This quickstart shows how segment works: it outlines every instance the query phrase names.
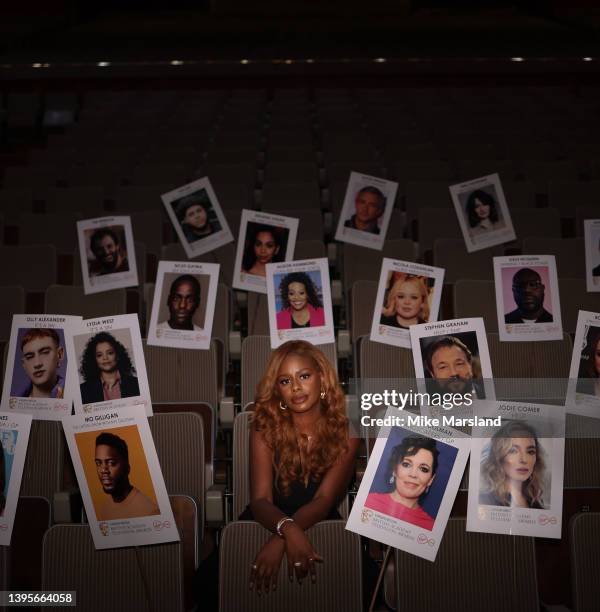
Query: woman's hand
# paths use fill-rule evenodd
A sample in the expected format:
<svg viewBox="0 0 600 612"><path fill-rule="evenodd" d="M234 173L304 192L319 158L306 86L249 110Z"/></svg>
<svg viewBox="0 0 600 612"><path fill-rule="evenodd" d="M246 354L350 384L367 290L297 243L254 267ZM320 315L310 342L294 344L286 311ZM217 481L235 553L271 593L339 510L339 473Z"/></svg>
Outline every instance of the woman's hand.
<svg viewBox="0 0 600 612"><path fill-rule="evenodd" d="M255 558L251 567L249 587L251 591L255 587L257 594L261 595L261 591L268 595L270 589L275 590L277 583L278 575L285 549L285 541L277 536L273 536L260 550Z"/></svg>
<svg viewBox="0 0 600 612"><path fill-rule="evenodd" d="M314 549L310 541L302 529L295 523L289 522L281 529L284 536L288 567L289 580L293 582L294 572L299 583L309 574L313 583L316 582L316 572L315 563L322 563L323 559Z"/></svg>

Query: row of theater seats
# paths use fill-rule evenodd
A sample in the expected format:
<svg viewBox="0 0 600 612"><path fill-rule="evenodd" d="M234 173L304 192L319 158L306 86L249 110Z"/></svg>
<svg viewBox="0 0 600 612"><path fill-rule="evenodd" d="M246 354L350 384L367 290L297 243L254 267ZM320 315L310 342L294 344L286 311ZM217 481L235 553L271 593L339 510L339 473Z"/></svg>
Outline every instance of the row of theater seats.
<svg viewBox="0 0 600 612"><path fill-rule="evenodd" d="M541 570L532 539L465 532L465 518L450 518L435 564L396 550L385 581L384 599L388 609L423 612L435 609L537 612L540 608L539 594L536 589L536 573ZM118 549L96 553L86 526L56 525L45 533L42 563L42 585L44 589L76 591L80 608L88 610L190 610L187 587L188 569L186 554L191 535L180 510L194 511L191 499L183 496L170 496L184 540L180 543L133 549ZM239 612L241 606L250 612L321 610L343 609L352 612L362 611L361 553L359 537L345 530L343 521L329 521L315 526L308 533L310 540L326 561L318 568L316 585L288 583L284 570L280 573L277 590L264 598L248 592L247 569L269 534L259 524L248 522L233 522L223 530L221 546L220 612ZM600 594L594 570L598 562L598 532L600 528L600 513L574 514L568 528L572 576L574 609L579 612L594 611Z"/></svg>
<svg viewBox="0 0 600 612"><path fill-rule="evenodd" d="M499 171L516 205L534 205L536 197L551 198L551 205L569 214L573 197L587 203L590 196L596 197L600 154L597 137L597 92L540 96L538 92L520 95L513 90L497 87L482 93L467 89L448 100L434 89L414 92L382 89L333 92L297 89L282 95L261 90L241 92L207 91L194 93L91 92L78 101L74 114L78 120L63 133L49 136L45 148L34 150L18 165L7 168L3 178L4 189L31 188L35 199L47 200L50 211L62 197L45 192L58 184L72 187L85 186L97 189L91 202L111 201L121 210L135 199L131 190L154 187L156 194L204 174L210 175L225 209L258 206L265 208L311 208L339 209L348 175L351 169L399 181L399 207L413 208L419 197L419 182L451 183ZM576 118L565 121L565 109L580 111ZM65 207L74 200L62 193Z"/></svg>
<svg viewBox="0 0 600 612"><path fill-rule="evenodd" d="M219 342L214 340L209 351L176 351L164 347L148 346L143 344L152 400L157 406L202 403L208 406L202 413L206 429L206 443L207 483L214 483L215 443L218 426L230 428L234 415L226 392L232 389L225 384L226 373ZM530 379L529 385L533 397L547 398L546 389L551 378L564 386L568 378L572 351L572 341L566 333L561 341L508 343L500 342L497 334L487 333L493 375L500 381L508 379ZM356 367L355 376L365 381L414 381L415 375L411 351L370 341L367 337L361 337L357 343ZM236 392L241 410L247 409L253 403L255 388L263 373L271 353L269 336L248 336L242 343L240 370L235 379L240 388ZM600 466L591 454L598 441L587 435L589 439L579 446L573 446L573 454L568 456L565 471L565 486L600 487ZM569 417L567 436L576 436L595 431L595 421L578 417ZM338 357L335 344L321 346L332 363L338 370ZM43 478L47 493L50 498L57 485L56 480ZM231 481L224 476L221 480Z"/></svg>
<svg viewBox="0 0 600 612"><path fill-rule="evenodd" d="M75 234L75 224L80 219L121 214L131 215L136 240L144 243L149 251L158 256L162 246L176 240L171 224L167 221L159 195L167 188L123 188L126 203L121 208L96 206L85 207L85 203L97 204L97 188L73 188L61 190L61 202L47 212L25 212L33 208L30 189L20 190L0 189L0 209L3 221L3 243L18 244L52 243L60 252L69 253ZM527 185L517 183L504 183L518 242L528 236L572 237L583 235L583 220L597 214L597 207L591 205L583 206L579 202L597 202L600 198L600 182L594 182L595 195L577 196L581 183L566 184L572 196L562 198L557 207L536 208L533 201L511 198L511 191L515 193ZM420 243L420 253L430 249L434 238L451 238L460 235L455 213L449 197L448 183L411 183L424 195L406 200L406 210L394 208L386 236L390 239L408 238ZM299 240L322 239L330 236L336 228L347 185L349 173L334 198L335 204L333 212L319 206L308 207L282 192L273 205L263 204L261 210L299 218ZM239 228L241 209L225 207L222 212L235 236ZM248 203L244 208L259 209L257 205ZM170 189L181 185L172 183ZM296 193L292 187L289 193Z"/></svg>
<svg viewBox="0 0 600 612"><path fill-rule="evenodd" d="M350 374L364 379L415 379L411 352L369 341L376 281L382 256L421 261L447 268L441 317L485 316L494 376L540 379L541 397L545 378L568 379L577 307L598 311L592 296L584 291L580 219L595 216L598 95L548 95L529 89L523 97L495 89L471 99L453 91L436 104L434 92L397 91L383 101L372 92L202 92L196 96L89 93L77 109L78 122L20 161L25 169L9 168L0 191L0 209L14 247L0 247L5 262L1 285L21 286L4 292L12 304L6 313L51 311L88 316L137 311L142 322L152 303L152 285L84 297L79 286L55 286L56 279L68 284L81 278L73 225L78 212L132 211L141 283L154 281L156 260L185 258L174 240L157 195L192 177L194 169L209 173L236 234L236 213L244 206L285 211L302 219L296 258L330 256L337 327L346 342L322 347L337 368L338 357L351 357L350 369L341 360L340 375L346 385ZM79 518L70 512L75 483L58 424L34 422L20 501L45 505L45 524L35 532L17 530L9 553L8 577L12 586L75 588L88 599L86 609L133 609L123 597L127 587L101 592L88 569L86 575L57 571L50 555L74 559L75 567L97 563L114 585L134 585L130 592L144 598L144 575L158 610L190 603L190 576L197 564L205 525L220 525L223 515L221 609L356 609L360 606L360 547L357 538L335 523L315 526L314 538L327 562L323 569L322 589L282 583L275 598L268 600L247 597L247 568L266 533L259 526L233 522L248 501L248 412L270 352L264 296L239 294L238 313L231 288L234 244L204 256L223 265L213 340L210 351L177 351L144 345L155 415L149 420L176 518L184 537L181 545L145 549L137 557L129 551L94 553L86 527L56 525L48 533L42 557L41 536L49 525ZM466 477L435 565L397 551L385 598L399 610L451 609L459 601L466 609L506 609L507 595L516 600L509 607L536 610L538 602L570 603L570 582L563 577L572 571L577 590L595 602L597 584L587 585L577 572L594 567L600 545L590 546L569 568L568 550L573 541L567 528L569 518L583 510L600 511L599 437L588 436L595 423L569 416L565 458L564 536L560 542L464 533ZM556 253L560 280L564 340L542 343L499 343L491 290L491 255L504 253L504 247L467 256L448 197L448 182L500 170L520 242L506 246L526 253ZM351 246L323 244L336 224L348 174L353 169L400 180L400 194L383 253ZM231 431L233 452L217 453L217 433ZM230 351L232 330L241 328L249 336ZM595 523L586 526L583 542L598 542ZM473 583L499 595L477 600ZM448 127L449 112L472 131ZM561 121L565 108L578 108L578 119ZM457 566L469 580L452 580ZM234 419L231 395L242 410ZM154 578L168 562L163 583ZM54 243L54 246L24 247L31 242ZM17 190L25 188L15 212ZM368 456L366 439L360 456Z"/></svg>
<svg viewBox="0 0 600 612"><path fill-rule="evenodd" d="M449 568L463 566L464 557L474 554L473 547L481 554L492 546L501 568L519 547L518 558L525 562L521 555L526 555L528 570L524 573L515 571L522 589L537 603L537 587L542 598L555 603L568 601L570 584L565 578L568 566L565 554L574 543L566 526L576 512L600 510L600 480L597 468L597 439L580 437L568 426L565 465L564 537L560 542L541 540L535 541L539 582L536 589L535 573L531 574L534 544L524 539L464 533L464 522L450 523L440 553L440 561L419 570L421 577L448 579ZM197 563L205 519L215 521L220 497L210 482L210 469L204 469L210 460L212 436L216 424L211 406L191 403L163 404L155 403L150 425L168 492L189 497L192 501L173 502L177 522L184 534L182 567L187 577L185 596L189 602L191 576ZM18 513L22 518L28 506L27 496L36 496L38 511L41 498L54 499L53 513L47 501L41 503L42 512L35 512L47 524L34 530L27 518L22 530L16 529L11 549L13 586L33 588L39 583L38 567L32 560L40 546L40 539L48 524L71 519L68 491L75 485L69 461L63 453L64 445L60 424L34 421L22 485L23 506ZM240 597L246 588L247 564L266 534L258 525L230 522L224 531L222 541L222 597ZM348 609L358 609L360 582L356 577L360 571L358 545L351 540L357 537L344 531L342 522L340 526L318 526L327 536L319 549L327 561L335 559L336 580L324 569L327 596L342 586L339 576L349 577L351 598L358 597ZM251 405L235 419L233 434L233 477L228 491L232 499L228 518L237 516L249 501L248 428ZM410 600L415 609L431 609L431 595L422 600L406 592L406 565L420 564L418 560L399 552L395 554L400 586L393 595L393 585L387 584L387 597L400 603L400 610ZM49 532L57 539L54 544L62 554L74 546L74 560L84 553L96 564L109 557L93 551L88 531L79 530L74 537L68 528L64 536L59 529ZM364 349L371 365L382 377L381 366L396 354L397 365L404 363L407 351L371 344L366 339ZM255 338L244 348L247 356L246 381L263 366L269 354L267 337L262 343ZM69 585L78 586L90 578L88 564L86 577L54 570L47 579L48 564L44 570L44 587L65 588ZM455 517L465 516L465 490L468 484L464 481L453 511ZM454 597L465 596L466 581L457 580L450 590ZM166 551L150 563L171 562L171 553ZM392 366L388 368L394 377L410 373ZM484 570L488 580L498 584L499 577ZM330 358L335 354L333 346L325 346L325 352ZM179 380L185 380L186 373L179 362ZM592 558L598 555L598 545L586 553ZM349 550L355 552L338 557L339 550ZM348 515L345 503L340 508L342 516ZM281 589L287 598L294 595L286 588ZM312 596L324 597L323 591L318 590ZM166 379L176 370L172 364ZM477 577L481 567L474 571L470 576ZM589 425L579 423L580 432ZM572 570L593 567L585 564ZM223 609L236 609L234 603ZM470 583L471 596L476 592ZM150 355L149 368L154 364ZM522 609L537 609L527 605ZM561 347L551 346L552 352ZM99 601L106 601L106 593ZM116 556L128 554L115 552Z"/></svg>
<svg viewBox="0 0 600 612"><path fill-rule="evenodd" d="M351 290L355 282L378 279L382 256L408 261L421 261L444 268L446 287L470 281L490 281L493 277L492 257L507 254L551 254L556 256L558 277L562 279L578 279L583 288L585 275L585 252L583 238L560 238L547 231L544 237L524 237L519 246L499 246L474 254L468 254L461 238L437 238L430 244L431 249L419 256L417 245L408 239L387 239L381 252L346 244L327 247L321 240L298 240L295 250L295 259L328 257L332 268L334 304L341 305L346 297L346 315L351 318L350 305ZM26 312L41 311L60 305L36 296L55 284L81 286L81 268L78 250L73 248L73 235L67 253L58 253L53 245L0 246L0 254L3 260L13 262L0 273L0 287L19 287L23 289L4 289L7 299L4 317L11 312L7 304L24 304ZM150 288L145 285L154 283L158 258L146 249L144 243L136 242L135 248L138 265L139 294L134 303L127 307L129 312L138 312L144 322ZM105 294L105 298L86 299L81 293L66 289L71 299L68 313L90 316L121 312L115 292ZM201 261L218 262L221 266L220 281L231 288L235 256L235 244L231 243L195 259ZM177 242L162 247L159 251L161 260L186 260L183 249ZM570 292L577 287L577 283L561 295L562 300L580 300L582 305L593 299L583 291L578 290L576 296ZM443 315L447 318L460 310L451 307L451 295L444 297ZM249 333L264 333L265 327L254 328L254 314L250 314L248 324ZM260 296L237 294L238 298L253 304L260 300ZM569 316L563 324L568 331L573 331L576 319ZM0 340L6 338L6 319L0 331ZM111 299L117 300L109 311L102 312L101 307L107 307ZM446 217L426 208L422 214L433 213L433 217ZM445 219L447 224L457 222L451 210L450 218ZM82 309L80 313L72 310L76 305ZM424 238L418 245L428 245Z"/></svg>

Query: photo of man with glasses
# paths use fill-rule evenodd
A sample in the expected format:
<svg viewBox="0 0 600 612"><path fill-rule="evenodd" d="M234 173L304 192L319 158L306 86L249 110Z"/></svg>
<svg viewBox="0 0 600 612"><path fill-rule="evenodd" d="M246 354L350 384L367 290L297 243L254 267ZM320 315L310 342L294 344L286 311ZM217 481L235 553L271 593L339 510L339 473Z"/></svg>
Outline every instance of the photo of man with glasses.
<svg viewBox="0 0 600 612"><path fill-rule="evenodd" d="M523 268L514 274L512 282L512 288L513 296L517 309L505 314L504 319L506 324L541 323L553 323L553 315L544 308L545 291L545 287L539 274L535 271L529 268Z"/></svg>

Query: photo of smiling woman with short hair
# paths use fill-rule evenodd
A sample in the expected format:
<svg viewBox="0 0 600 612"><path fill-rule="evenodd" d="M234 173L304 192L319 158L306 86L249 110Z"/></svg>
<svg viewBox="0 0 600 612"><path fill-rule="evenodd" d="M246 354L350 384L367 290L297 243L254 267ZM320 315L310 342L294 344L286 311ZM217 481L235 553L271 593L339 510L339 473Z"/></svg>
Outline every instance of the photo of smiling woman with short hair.
<svg viewBox="0 0 600 612"><path fill-rule="evenodd" d="M421 436L409 436L393 448L388 466L390 491L386 493L369 492L364 506L429 530L433 529L434 519L421 506L428 493L436 474L439 454L435 440Z"/></svg>
<svg viewBox="0 0 600 612"><path fill-rule="evenodd" d="M364 508L428 531L433 531L458 455L458 450L444 441L404 427L392 427L385 441L385 446L377 463L377 467L363 504Z"/></svg>
<svg viewBox="0 0 600 612"><path fill-rule="evenodd" d="M311 327L317 327L325 325L325 316L322 302L318 294L317 286L306 272L293 272L284 276L279 285L279 290L282 308L276 315L277 323L277 329L289 329Z"/></svg>

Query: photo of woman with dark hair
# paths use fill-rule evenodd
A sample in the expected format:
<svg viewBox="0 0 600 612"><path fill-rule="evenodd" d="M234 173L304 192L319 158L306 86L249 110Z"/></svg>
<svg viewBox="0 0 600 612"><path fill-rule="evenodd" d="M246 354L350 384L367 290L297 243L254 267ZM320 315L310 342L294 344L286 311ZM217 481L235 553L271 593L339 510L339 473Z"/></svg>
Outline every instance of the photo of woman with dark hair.
<svg viewBox="0 0 600 612"><path fill-rule="evenodd" d="M400 444L396 445L392 450L388 465L388 480L391 491L382 493L369 492L364 506L382 513L431 531L434 525L434 519L421 506L428 493L437 471L439 454L435 439L416 435L405 437Z"/></svg>
<svg viewBox="0 0 600 612"><path fill-rule="evenodd" d="M251 275L266 277L266 264L271 263L284 261L285 255L284 233L289 230L268 225L249 222L247 227L247 231L242 262L242 271Z"/></svg>
<svg viewBox="0 0 600 612"><path fill-rule="evenodd" d="M80 387L83 404L87 404L136 396L141 395L134 365L125 346L111 334L107 332L100 332L92 337L87 343L81 359L80 373L84 380Z"/></svg>
<svg viewBox="0 0 600 612"><path fill-rule="evenodd" d="M469 227L469 231L472 236L476 236L490 232L504 227L504 223L499 219L498 206L494 197L489 193L481 189L477 189L469 194L466 205Z"/></svg>
<svg viewBox="0 0 600 612"><path fill-rule="evenodd" d="M590 326L586 337L585 348L581 351L580 362L576 391L579 393L600 397L600 327Z"/></svg>
<svg viewBox="0 0 600 612"><path fill-rule="evenodd" d="M482 452L479 503L483 505L508 506L524 508L543 509L547 507L544 500L545 486L547 475L545 454L539 443L535 430L523 421L509 421L496 432L491 439L486 457Z"/></svg>
<svg viewBox="0 0 600 612"><path fill-rule="evenodd" d="M276 315L277 330L325 326L325 314L322 302L319 297L316 285L306 272L292 272L284 276L280 283L279 288L280 297L283 307Z"/></svg>

